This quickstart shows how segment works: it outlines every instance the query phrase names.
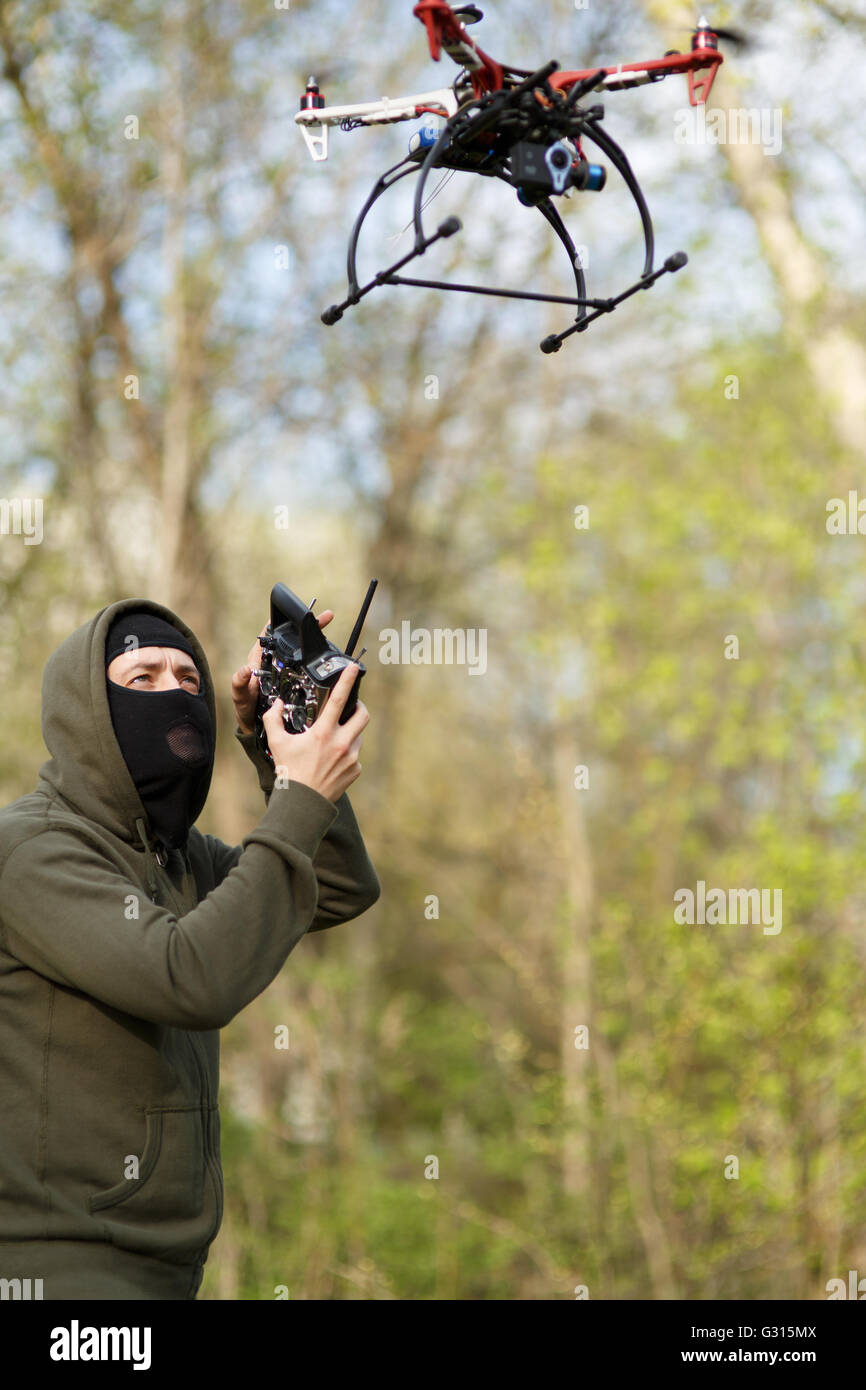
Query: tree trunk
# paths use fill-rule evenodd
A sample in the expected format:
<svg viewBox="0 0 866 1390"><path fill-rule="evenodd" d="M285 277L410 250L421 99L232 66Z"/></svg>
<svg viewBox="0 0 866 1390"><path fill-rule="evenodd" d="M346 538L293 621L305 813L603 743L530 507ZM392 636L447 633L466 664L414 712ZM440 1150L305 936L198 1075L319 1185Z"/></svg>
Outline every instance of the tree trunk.
<svg viewBox="0 0 866 1390"><path fill-rule="evenodd" d="M800 229L795 216L790 190L774 157L766 155L758 143L725 141L719 145L741 204L754 220L767 264L775 278L787 334L807 362L819 394L825 405L838 443L861 460L866 458L866 348L845 321L845 300L829 282L818 255ZM729 68L723 66L715 82L708 107L725 111L725 131L730 131L729 113L738 105L743 85ZM689 4L672 3L668 0L643 0L647 15L666 27L692 28L696 12Z"/></svg>
<svg viewBox="0 0 866 1390"><path fill-rule="evenodd" d="M152 586L157 599L172 608L177 602L185 524L191 479L191 385L185 289L185 211L186 177L184 153L185 113L183 94L183 2L170 7L165 16L165 66L167 81L163 138L162 175L167 213L163 247L163 258L167 286L164 310L164 343L166 363L166 398L163 441L160 514L162 564Z"/></svg>
<svg viewBox="0 0 866 1390"><path fill-rule="evenodd" d="M591 1188L589 1079L594 1040L590 1031L588 1048L576 1048L575 1028L590 1025L590 935L594 909L594 881L583 800L587 792L574 788L572 770L579 760L573 730L567 723L559 723L554 736L554 764L555 794L559 808L560 850L567 915L561 939L560 1056L563 1079L563 1129L561 1164L563 1188L572 1197L588 1200Z"/></svg>

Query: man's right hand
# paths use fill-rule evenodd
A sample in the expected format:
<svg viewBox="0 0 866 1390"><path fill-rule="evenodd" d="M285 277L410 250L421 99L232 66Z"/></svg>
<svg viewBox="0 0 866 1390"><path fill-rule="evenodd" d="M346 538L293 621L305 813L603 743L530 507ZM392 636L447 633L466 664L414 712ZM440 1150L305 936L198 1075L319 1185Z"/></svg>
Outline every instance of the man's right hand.
<svg viewBox="0 0 866 1390"><path fill-rule="evenodd" d="M277 774L305 784L334 803L360 775L362 769L358 759L362 733L371 715L360 700L352 717L343 725L338 724L359 668L353 661L343 672L328 697L319 716L311 727L301 734L291 734L286 731L282 718L283 702L278 699L264 715L262 720Z"/></svg>

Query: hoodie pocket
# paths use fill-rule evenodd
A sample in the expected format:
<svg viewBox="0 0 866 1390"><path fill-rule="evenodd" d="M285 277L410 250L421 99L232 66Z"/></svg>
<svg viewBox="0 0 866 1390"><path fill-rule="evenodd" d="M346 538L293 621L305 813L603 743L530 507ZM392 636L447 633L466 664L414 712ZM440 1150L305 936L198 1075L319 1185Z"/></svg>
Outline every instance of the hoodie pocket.
<svg viewBox="0 0 866 1390"><path fill-rule="evenodd" d="M140 1156L138 1178L122 1180L111 1188L92 1194L89 1198L90 1213L106 1212L125 1224L157 1223L174 1221L211 1226L216 1212L215 1194L208 1183L207 1201L204 1193L207 1170L204 1135L209 1119L207 1107L186 1107L152 1107L145 1111L146 1127L144 1148Z"/></svg>

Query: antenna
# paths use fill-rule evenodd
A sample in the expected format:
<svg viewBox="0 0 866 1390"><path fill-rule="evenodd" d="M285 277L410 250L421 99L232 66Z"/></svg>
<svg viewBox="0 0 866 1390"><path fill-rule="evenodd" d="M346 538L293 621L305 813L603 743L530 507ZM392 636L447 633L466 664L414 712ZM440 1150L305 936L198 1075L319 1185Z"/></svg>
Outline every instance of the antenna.
<svg viewBox="0 0 866 1390"><path fill-rule="evenodd" d="M378 579L374 578L370 583L363 603L345 650L347 656L351 657L360 635L376 588L378 584Z"/></svg>

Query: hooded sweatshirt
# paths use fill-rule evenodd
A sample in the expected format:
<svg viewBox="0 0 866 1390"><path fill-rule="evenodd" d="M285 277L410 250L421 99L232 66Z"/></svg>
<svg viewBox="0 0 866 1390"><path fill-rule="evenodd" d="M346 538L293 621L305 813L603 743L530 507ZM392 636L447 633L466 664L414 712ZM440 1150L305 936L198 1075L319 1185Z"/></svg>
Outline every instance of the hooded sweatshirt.
<svg viewBox="0 0 866 1390"><path fill-rule="evenodd" d="M275 789L273 770L251 736L234 732L257 769L267 809L240 846L230 846L192 826L184 846L166 851L155 836L113 730L106 687L105 639L113 618L126 609L145 609L173 624L192 645L214 728L217 724L213 685L204 649L172 611L147 599L127 599L106 607L66 639L48 659L43 677L41 729L51 758L40 767L36 789L0 811L0 1277L10 1289L46 1299L194 1299L224 1210L218 1114L219 1030L267 987L303 934L355 918L379 898L379 884L346 794L335 804L298 781ZM201 813L209 786L203 785L193 820Z"/></svg>

